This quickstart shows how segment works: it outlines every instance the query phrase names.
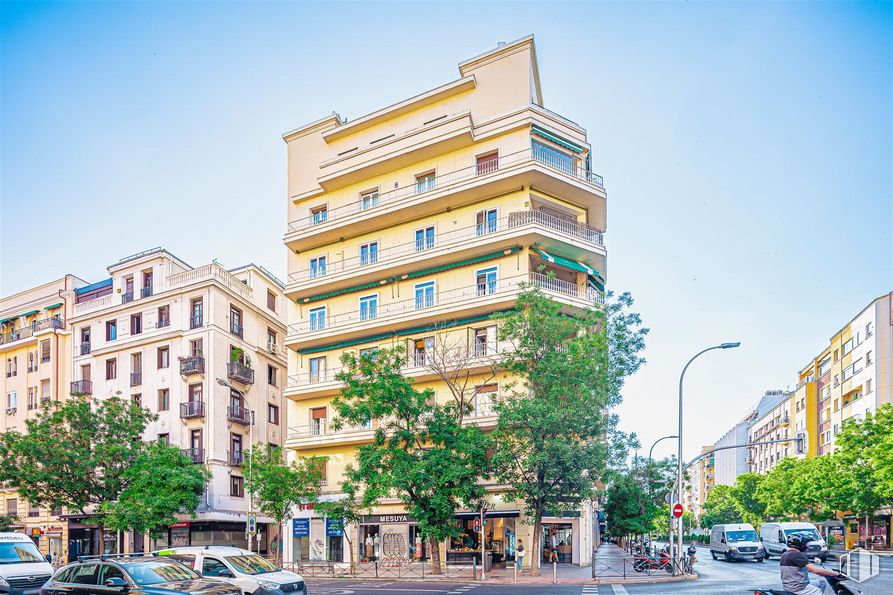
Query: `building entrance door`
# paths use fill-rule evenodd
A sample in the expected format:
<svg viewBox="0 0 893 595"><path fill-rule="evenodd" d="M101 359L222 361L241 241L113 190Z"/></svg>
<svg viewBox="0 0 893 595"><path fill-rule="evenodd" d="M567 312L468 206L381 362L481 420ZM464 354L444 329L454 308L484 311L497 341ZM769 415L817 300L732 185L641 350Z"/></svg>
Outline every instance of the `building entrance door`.
<svg viewBox="0 0 893 595"><path fill-rule="evenodd" d="M543 539L542 543L543 559L543 563L550 563L554 561L560 563L572 563L573 557L573 532L571 523L544 523L543 528Z"/></svg>

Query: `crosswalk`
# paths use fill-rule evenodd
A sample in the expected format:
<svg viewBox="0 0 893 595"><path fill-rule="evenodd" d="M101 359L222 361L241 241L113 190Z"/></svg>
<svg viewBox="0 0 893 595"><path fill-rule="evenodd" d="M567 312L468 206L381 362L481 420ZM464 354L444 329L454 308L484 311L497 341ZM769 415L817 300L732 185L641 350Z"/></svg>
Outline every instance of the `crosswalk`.
<svg viewBox="0 0 893 595"><path fill-rule="evenodd" d="M602 585L602 594L606 593L609 595L630 595L623 585L614 584L612 585ZM581 595L599 595L599 585L587 585L582 587Z"/></svg>

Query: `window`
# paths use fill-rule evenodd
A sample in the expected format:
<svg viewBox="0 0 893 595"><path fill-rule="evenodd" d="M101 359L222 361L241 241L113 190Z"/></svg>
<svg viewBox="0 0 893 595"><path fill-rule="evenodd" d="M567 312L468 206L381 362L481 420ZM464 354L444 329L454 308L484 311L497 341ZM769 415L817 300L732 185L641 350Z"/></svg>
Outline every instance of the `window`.
<svg viewBox="0 0 893 595"><path fill-rule="evenodd" d="M33 372L37 370L36 357L34 352L28 352L28 372Z"/></svg>
<svg viewBox="0 0 893 595"><path fill-rule="evenodd" d="M49 401L51 398L51 391L50 393L51 388L49 379L42 379L40 389L41 387L41 401Z"/></svg>
<svg viewBox="0 0 893 595"><path fill-rule="evenodd" d="M198 402L202 401L202 384L195 384L189 385L188 394L188 398L189 402Z"/></svg>
<svg viewBox="0 0 893 595"><path fill-rule="evenodd" d="M316 278L322 276L326 274L327 256L320 256L310 259L310 263L309 274L310 278Z"/></svg>
<svg viewBox="0 0 893 595"><path fill-rule="evenodd" d="M111 321L106 321L106 340L109 341L116 340L117 336L117 324L115 320Z"/></svg>
<svg viewBox="0 0 893 595"><path fill-rule="evenodd" d="M872 391L872 379L868 378L870 379L866 379L865 386L865 393L869 395Z"/></svg>
<svg viewBox="0 0 893 595"><path fill-rule="evenodd" d="M838 435L839 431L839 424L834 424L833 429L833 434L834 436Z"/></svg>
<svg viewBox="0 0 893 595"><path fill-rule="evenodd" d="M435 227L432 225L419 229L415 231L415 245L416 251L420 251L433 248L435 245Z"/></svg>
<svg viewBox="0 0 893 595"><path fill-rule="evenodd" d="M161 328L166 327L170 325L170 308L169 304L164 306L160 306L157 311L157 320L156 327Z"/></svg>
<svg viewBox="0 0 893 595"><path fill-rule="evenodd" d="M309 313L309 331L315 331L324 329L326 325L326 306L311 309Z"/></svg>
<svg viewBox="0 0 893 595"><path fill-rule="evenodd" d="M474 342L473 346L474 352L474 356L479 357L488 355L495 352L496 340L496 326L474 329Z"/></svg>
<svg viewBox="0 0 893 595"><path fill-rule="evenodd" d="M575 169L575 159L570 155L559 150L546 145L540 142L532 141L532 157L536 160L567 173L574 173Z"/></svg>
<svg viewBox="0 0 893 595"><path fill-rule="evenodd" d="M314 208L310 210L311 218L311 225L317 225L323 223L327 221L327 206L320 206Z"/></svg>
<svg viewBox="0 0 893 595"><path fill-rule="evenodd" d="M839 375L835 374L833 378L833 384L835 387L839 385Z"/></svg>
<svg viewBox="0 0 893 595"><path fill-rule="evenodd" d="M203 324L203 302L202 298L196 298L192 300L190 309L191 313L190 318L190 329L200 328Z"/></svg>
<svg viewBox="0 0 893 595"><path fill-rule="evenodd" d="M268 364L267 369L268 367L268 372L267 376L269 385L275 387L278 385L278 370L275 366Z"/></svg>
<svg viewBox="0 0 893 595"><path fill-rule="evenodd" d="M843 344L842 349L842 355L844 356L848 354L854 348L855 344L855 339L851 338Z"/></svg>
<svg viewBox="0 0 893 595"><path fill-rule="evenodd" d="M116 358L112 358L106 360L105 364L106 380L111 380L116 379L117 375L117 362Z"/></svg>
<svg viewBox="0 0 893 595"><path fill-rule="evenodd" d="M92 585L97 584L98 564L85 564L76 568L71 578L70 582L75 584Z"/></svg>
<svg viewBox="0 0 893 595"><path fill-rule="evenodd" d="M873 322L869 321L866 325L865 332L866 338L873 336L874 328Z"/></svg>
<svg viewBox="0 0 893 595"><path fill-rule="evenodd" d="M170 406L170 398L169 389L159 389L157 395L157 409L159 412L164 411L168 411Z"/></svg>
<svg viewBox="0 0 893 595"><path fill-rule="evenodd" d="M221 562L211 558L206 557L203 561L203 565L202 576L219 576L220 570L226 570L225 565ZM239 476L230 476L230 496L240 498L244 497L244 478Z"/></svg>
<svg viewBox="0 0 893 595"><path fill-rule="evenodd" d="M416 176L416 193L422 193L435 189L436 181L434 172L430 172Z"/></svg>
<svg viewBox="0 0 893 595"><path fill-rule="evenodd" d="M160 433L162 434L158 434L157 441L162 444L170 444L170 438L168 433Z"/></svg>
<svg viewBox="0 0 893 595"><path fill-rule="evenodd" d="M418 339L413 342L413 362L415 366L422 366L426 364L428 359L429 354L434 350L434 337L426 337L426 338Z"/></svg>
<svg viewBox="0 0 893 595"><path fill-rule="evenodd" d="M277 345L277 334L273 329L268 328L267 337L267 347L268 351L275 353Z"/></svg>
<svg viewBox="0 0 893 595"><path fill-rule="evenodd" d="M364 210L375 207L379 205L379 193L378 189L377 189L360 194L361 209Z"/></svg>
<svg viewBox="0 0 893 595"><path fill-rule="evenodd" d="M230 310L230 332L236 336L243 337L242 314L241 310L231 305Z"/></svg>
<svg viewBox="0 0 893 595"><path fill-rule="evenodd" d="M275 425L279 425L279 407L272 404L268 404L268 423Z"/></svg>
<svg viewBox="0 0 893 595"><path fill-rule="evenodd" d="M486 384L476 388L473 405L475 416L486 416L495 414L495 408L497 400L498 388L498 384Z"/></svg>
<svg viewBox="0 0 893 595"><path fill-rule="evenodd" d="M326 356L313 358L309 359L309 382L314 383L326 380Z"/></svg>
<svg viewBox="0 0 893 595"><path fill-rule="evenodd" d="M28 410L33 410L39 408L39 401L38 396L37 387L28 387L28 401L27 406Z"/></svg>
<svg viewBox="0 0 893 595"><path fill-rule="evenodd" d="M229 362L236 362L243 365L246 365L246 355L244 351L232 345L230 347L230 355Z"/></svg>
<svg viewBox="0 0 893 595"><path fill-rule="evenodd" d="M483 175L498 170L499 161L498 156L498 152L493 152L488 154L476 157L476 171L477 175Z"/></svg>
<svg viewBox="0 0 893 595"><path fill-rule="evenodd" d="M379 243L376 241L363 244L360 247L359 253L361 266L364 266L377 263L379 250Z"/></svg>
<svg viewBox="0 0 893 595"><path fill-rule="evenodd" d="M130 333L133 335L140 334L142 331L142 314L135 314L130 316Z"/></svg>
<svg viewBox="0 0 893 595"><path fill-rule="evenodd" d="M165 346L166 347L159 347L157 350L157 368L160 369L168 368L170 363L169 358L169 347Z"/></svg>
<svg viewBox="0 0 893 595"><path fill-rule="evenodd" d="M819 371L818 373L820 377L827 373L830 369L831 361L831 357L827 357L821 362L819 366Z"/></svg>
<svg viewBox="0 0 893 595"><path fill-rule="evenodd" d="M310 431L311 435L316 436L325 434L327 412L325 407L318 407L310 410L311 420Z"/></svg>
<svg viewBox="0 0 893 595"><path fill-rule="evenodd" d="M862 362L862 358L859 358L849 366L842 371L843 381L847 381L848 380L863 370Z"/></svg>
<svg viewBox="0 0 893 595"><path fill-rule="evenodd" d="M378 351L378 347L372 347L370 348L360 349L358 353L361 360L362 359L367 358L372 360L370 361L375 361L376 355Z"/></svg>
<svg viewBox="0 0 893 595"><path fill-rule="evenodd" d="M267 308L272 311L276 313L276 294L268 289L267 291Z"/></svg>
<svg viewBox="0 0 893 595"><path fill-rule="evenodd" d="M321 475L321 479L320 484L325 486L327 483L327 462L328 462L326 458L319 459L317 464Z"/></svg>
<svg viewBox="0 0 893 595"><path fill-rule="evenodd" d="M834 410L836 413L839 409L839 399L835 399L834 402Z"/></svg>
<svg viewBox="0 0 893 595"><path fill-rule="evenodd" d="M142 353L135 353L131 355L131 386L136 386L141 384L142 358Z"/></svg>
<svg viewBox="0 0 893 595"><path fill-rule="evenodd" d="M492 209L484 210L476 212L476 233L478 236L494 232L497 230L498 218L498 209L494 208Z"/></svg>
<svg viewBox="0 0 893 595"><path fill-rule="evenodd" d="M51 357L50 352L50 340L42 340L40 344L40 362L43 363L49 362Z"/></svg>
<svg viewBox="0 0 893 595"><path fill-rule="evenodd" d="M415 285L415 308L419 309L433 306L435 302L435 281L430 281L428 282Z"/></svg>
<svg viewBox="0 0 893 595"><path fill-rule="evenodd" d="M361 297L359 301L360 309L360 319L365 321L377 318L377 309L378 295L372 295Z"/></svg>
<svg viewBox="0 0 893 595"><path fill-rule="evenodd" d="M141 394L132 394L131 399L132 403L138 407L142 407L142 405Z"/></svg>
<svg viewBox="0 0 893 595"><path fill-rule="evenodd" d="M839 359L839 350L835 350L834 353L834 362L837 362Z"/></svg>
<svg viewBox="0 0 893 595"><path fill-rule="evenodd" d="M497 268L492 268L481 270L476 273L476 281L477 295L480 296L489 295L495 293L496 289L497 275Z"/></svg>
<svg viewBox="0 0 893 595"><path fill-rule="evenodd" d="M199 357L203 355L203 340L201 339L190 340L190 357Z"/></svg>
<svg viewBox="0 0 893 595"><path fill-rule="evenodd" d="M865 366L868 366L872 364L872 351L868 350L866 353L865 360Z"/></svg>

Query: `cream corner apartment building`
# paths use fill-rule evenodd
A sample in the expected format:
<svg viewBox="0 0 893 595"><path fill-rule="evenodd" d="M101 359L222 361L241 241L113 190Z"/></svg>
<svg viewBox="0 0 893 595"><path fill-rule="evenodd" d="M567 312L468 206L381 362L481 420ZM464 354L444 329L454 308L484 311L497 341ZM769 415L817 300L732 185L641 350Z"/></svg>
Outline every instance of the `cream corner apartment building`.
<svg viewBox="0 0 893 595"><path fill-rule="evenodd" d="M286 376L286 360L283 347L285 308L281 282L260 266L250 265L228 270L214 263L194 268L164 249L157 248L124 258L108 267L109 278L77 289L69 321L74 334L71 391L103 398L115 395L135 401L159 416L146 430L145 440L162 440L181 447L196 464L206 465L213 475L194 520L187 515L168 531L167 538L148 545L141 536L103 535L106 552L135 551L164 544L199 545L214 543L245 543L245 524L248 505L244 484L243 454L251 443L282 445L286 420L282 404L282 391ZM99 537L89 519L68 515L69 558L95 552ZM271 519L259 518L261 552L270 548Z"/></svg>
<svg viewBox="0 0 893 595"><path fill-rule="evenodd" d="M593 172L586 131L573 121L544 108L533 37L526 37L460 63L456 80L349 122L336 114L284 134L288 157L288 280L284 291L289 304L288 369L289 430L285 442L290 457L317 456L325 458L325 498L337 498L345 466L353 461L356 446L370 440L374 426L333 429L331 401L340 389L335 377L342 353L403 345L408 353L407 375L445 401L448 392L431 371L431 355L438 349L463 352L476 389L470 423L494 427L493 405L506 378L488 367L499 347L490 314L514 307L521 283L534 283L571 309L598 306L603 300L606 252L602 238L606 227L606 196L601 177ZM405 544L405 554L420 558L427 555L414 524L397 501L385 501L349 531L359 559L380 557L382 542ZM297 511L285 552L290 559L323 558L347 561L347 541L312 510ZM503 502L498 485L489 485L492 512L484 542L497 563L513 560L518 537L530 544L530 527L522 522L517 504ZM589 564L593 526L593 507L589 505L546 521L546 534L554 529L561 542L562 561ZM469 511L456 517L467 537L441 545L446 561L467 559L480 545Z"/></svg>

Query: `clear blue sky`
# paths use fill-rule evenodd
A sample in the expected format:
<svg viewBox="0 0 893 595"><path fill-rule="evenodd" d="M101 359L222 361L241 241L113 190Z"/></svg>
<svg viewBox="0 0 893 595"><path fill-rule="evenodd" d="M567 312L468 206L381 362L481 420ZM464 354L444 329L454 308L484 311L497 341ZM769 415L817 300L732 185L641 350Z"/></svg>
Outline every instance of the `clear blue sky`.
<svg viewBox="0 0 893 595"><path fill-rule="evenodd" d="M105 276L105 266L122 256L161 244L193 265L216 258L229 267L253 260L285 275L285 147L280 133L333 112L352 118L454 79L459 61L532 32L536 35L545 105L586 126L609 193L609 286L632 292L651 332L645 368L629 382L620 412L625 430L640 432L644 444L675 431L676 381L686 357L714 341L741 340L742 349L708 354L691 370L687 381L686 454L720 437L767 389L793 385L795 374L835 331L874 297L892 289L893 53L891 3L511 3L345 4L170 2L166 3L2 3L2 228L0 293L7 294L70 272L92 281Z"/></svg>

